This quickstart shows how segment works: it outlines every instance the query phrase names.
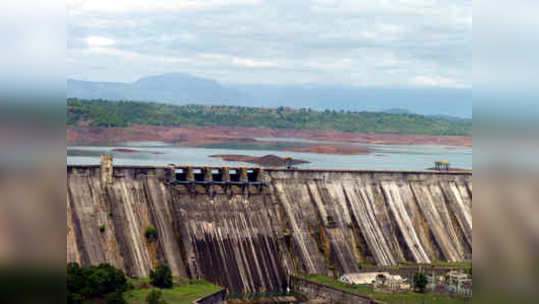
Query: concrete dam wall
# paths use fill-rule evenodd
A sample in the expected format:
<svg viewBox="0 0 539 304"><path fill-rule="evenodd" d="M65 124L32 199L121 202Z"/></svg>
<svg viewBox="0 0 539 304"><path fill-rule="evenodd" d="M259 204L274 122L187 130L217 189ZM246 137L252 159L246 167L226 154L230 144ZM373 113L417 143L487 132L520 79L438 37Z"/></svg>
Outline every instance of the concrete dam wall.
<svg viewBox="0 0 539 304"><path fill-rule="evenodd" d="M419 171L415 172L266 169L251 181L251 173L244 171L239 178L234 170L223 169L217 170L202 168L198 170L161 167L131 167L67 166L67 260L86 265L107 262L125 270L130 276L146 277L157 263L167 263L175 275L186 278L202 278L228 288L233 293L262 292L282 290L287 284L287 276L298 272L335 274L359 271L358 263L393 265L403 261L427 263L437 260L448 261L472 260L472 174L468 173ZM157 235L148 233L148 227L156 227Z"/></svg>

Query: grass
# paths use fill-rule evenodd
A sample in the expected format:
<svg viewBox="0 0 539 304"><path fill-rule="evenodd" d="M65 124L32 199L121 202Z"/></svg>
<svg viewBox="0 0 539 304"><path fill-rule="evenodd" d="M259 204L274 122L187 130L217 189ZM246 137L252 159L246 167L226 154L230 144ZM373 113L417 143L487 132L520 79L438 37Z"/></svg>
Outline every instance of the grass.
<svg viewBox="0 0 539 304"><path fill-rule="evenodd" d="M471 299L460 297L446 295L431 293L420 293L410 292L395 294L391 294L379 292L375 292L367 285L354 285L348 284L320 275L304 275L301 277L314 281L336 288L344 290L361 295L368 296L376 300L389 304L423 304L421 303L430 304L453 304L472 303Z"/></svg>
<svg viewBox="0 0 539 304"><path fill-rule="evenodd" d="M438 260L435 260L428 264L423 264L405 261L403 261L399 262L399 265L414 266L441 266L450 268L467 269L471 268L472 266L472 262L470 261L466 261L450 262Z"/></svg>
<svg viewBox="0 0 539 304"><path fill-rule="evenodd" d="M359 263L358 266L361 269L376 269L380 271L387 270L395 270L422 267L425 269L436 268L450 269L461 270L468 270L472 268L472 261L450 262L436 260L428 264L424 264L405 261L398 262L398 265L381 266L373 265L369 263Z"/></svg>
<svg viewBox="0 0 539 304"><path fill-rule="evenodd" d="M161 289L163 297L167 303L189 304L196 299L221 290L222 288L202 280L181 280L174 278L174 287L170 289ZM152 290L154 287L149 283L149 279L130 279L130 282L133 286L135 288L124 292L124 297L128 304L146 304L145 300L147 296Z"/></svg>

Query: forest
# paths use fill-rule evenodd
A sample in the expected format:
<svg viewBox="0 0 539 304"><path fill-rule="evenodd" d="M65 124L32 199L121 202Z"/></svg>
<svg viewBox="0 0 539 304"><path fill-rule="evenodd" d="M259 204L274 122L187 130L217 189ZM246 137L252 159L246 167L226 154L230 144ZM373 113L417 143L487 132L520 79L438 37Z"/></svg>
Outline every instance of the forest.
<svg viewBox="0 0 539 304"><path fill-rule="evenodd" d="M184 126L229 126L263 128L305 129L353 132L408 134L452 135L471 136L472 120L454 120L411 114L394 114L382 112L359 112L327 110L323 111L318 111L310 109L294 109L285 107L273 108L258 108L252 107L197 105L193 104L183 105L128 101L87 100L67 99L67 124L72 126L83 125L106 127L127 127L131 125Z"/></svg>

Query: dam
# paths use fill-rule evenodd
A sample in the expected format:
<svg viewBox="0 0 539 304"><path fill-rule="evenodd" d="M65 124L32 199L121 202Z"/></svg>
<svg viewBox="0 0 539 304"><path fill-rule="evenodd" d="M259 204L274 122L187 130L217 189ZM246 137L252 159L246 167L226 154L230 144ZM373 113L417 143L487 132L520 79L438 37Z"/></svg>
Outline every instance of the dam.
<svg viewBox="0 0 539 304"><path fill-rule="evenodd" d="M232 293L259 293L285 290L289 275L299 273L316 273L335 275L360 271L360 264L395 265L404 261L420 263L466 261L472 258L472 172L347 170L191 167L178 165L162 166L113 166L111 161L101 165L68 165L67 170L67 261L90 265L106 262L124 270L132 277L146 277L158 263L166 263L177 277L196 279L201 278L225 287Z"/></svg>

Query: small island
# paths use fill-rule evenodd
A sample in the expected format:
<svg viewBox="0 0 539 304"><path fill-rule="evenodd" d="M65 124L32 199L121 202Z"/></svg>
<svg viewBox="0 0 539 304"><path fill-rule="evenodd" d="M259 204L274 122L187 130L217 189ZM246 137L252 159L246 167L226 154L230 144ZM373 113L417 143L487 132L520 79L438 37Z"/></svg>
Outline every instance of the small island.
<svg viewBox="0 0 539 304"><path fill-rule="evenodd" d="M288 160L275 155L266 155L261 157L242 155L226 154L228 155L212 155L209 157L220 158L226 161L233 161L251 163L257 164L261 166L268 167L285 167L288 165L297 165L309 163L308 161L297 159L292 159Z"/></svg>
<svg viewBox="0 0 539 304"><path fill-rule="evenodd" d="M133 149L121 148L115 148L111 150L112 152L129 153L142 153L159 154L164 154L163 152L155 151L145 151Z"/></svg>

